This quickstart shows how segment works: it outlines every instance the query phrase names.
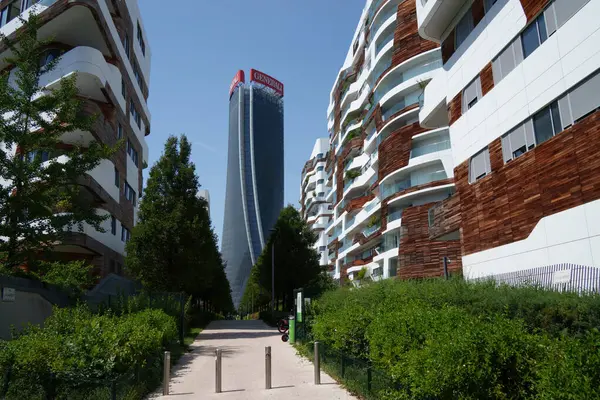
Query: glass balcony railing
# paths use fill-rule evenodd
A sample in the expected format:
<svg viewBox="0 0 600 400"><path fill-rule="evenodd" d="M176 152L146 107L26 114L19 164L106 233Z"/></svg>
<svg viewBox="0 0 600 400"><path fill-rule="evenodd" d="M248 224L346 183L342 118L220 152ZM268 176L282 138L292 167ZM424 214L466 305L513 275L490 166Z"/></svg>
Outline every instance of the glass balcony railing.
<svg viewBox="0 0 600 400"><path fill-rule="evenodd" d="M352 241L350 240L346 240L340 248L338 252L338 254L343 252L350 248L352 245Z"/></svg>
<svg viewBox="0 0 600 400"><path fill-rule="evenodd" d="M377 22L371 27L370 32L372 32L372 34L376 34L383 24L391 17L397 13L397 7L390 7L387 11L377 16Z"/></svg>
<svg viewBox="0 0 600 400"><path fill-rule="evenodd" d="M375 233L375 232L381 228L380 224L376 224L363 230L362 232L365 237L368 237Z"/></svg>
<svg viewBox="0 0 600 400"><path fill-rule="evenodd" d="M398 210L388 214L387 218L387 222L389 223L400 219L402 216L403 210Z"/></svg>
<svg viewBox="0 0 600 400"><path fill-rule="evenodd" d="M353 217L347 220L346 223L346 230L353 226L355 222L356 218L356 216L353 216Z"/></svg>
<svg viewBox="0 0 600 400"><path fill-rule="evenodd" d="M414 147L411 151L410 158L412 158L435 152L446 150L450 149L450 140L445 140L435 143L433 143L422 146Z"/></svg>
<svg viewBox="0 0 600 400"><path fill-rule="evenodd" d="M365 207L365 211L368 213L372 210L379 204L380 204L380 200L377 196L375 199L368 203L369 204Z"/></svg>
<svg viewBox="0 0 600 400"><path fill-rule="evenodd" d="M376 47L375 54L378 55L385 46L392 41L393 41L395 32L392 29L392 32L391 32L382 39L383 38L378 38L378 41Z"/></svg>
<svg viewBox="0 0 600 400"><path fill-rule="evenodd" d="M411 187L411 183L410 178L403 181L384 185L382 190L383 198L386 198L396 193L407 189Z"/></svg>

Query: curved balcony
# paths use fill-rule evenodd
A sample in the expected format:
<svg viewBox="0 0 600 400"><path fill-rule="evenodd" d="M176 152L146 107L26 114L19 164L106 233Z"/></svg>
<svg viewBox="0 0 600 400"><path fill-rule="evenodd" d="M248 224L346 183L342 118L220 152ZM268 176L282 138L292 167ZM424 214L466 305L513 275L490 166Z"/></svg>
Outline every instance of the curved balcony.
<svg viewBox="0 0 600 400"><path fill-rule="evenodd" d="M416 0L417 19L419 34L424 38L439 43L441 43L444 34L454 19L468 0Z"/></svg>
<svg viewBox="0 0 600 400"><path fill-rule="evenodd" d="M422 103L419 115L421 126L429 128L439 128L444 126L448 126L449 122L447 108L447 84L446 73L442 68L428 83L424 90L423 103Z"/></svg>
<svg viewBox="0 0 600 400"><path fill-rule="evenodd" d="M124 113L126 109L126 102L120 90L115 90L121 87L121 73L117 67L107 62L103 54L98 50L94 48L85 46L78 46L62 55L55 68L51 71L44 74L40 77L40 86L45 86L50 88L54 88L59 85L61 79L77 73L77 85L80 92L83 96L99 101L106 102L107 100L103 92L108 87L112 88L114 94Z"/></svg>

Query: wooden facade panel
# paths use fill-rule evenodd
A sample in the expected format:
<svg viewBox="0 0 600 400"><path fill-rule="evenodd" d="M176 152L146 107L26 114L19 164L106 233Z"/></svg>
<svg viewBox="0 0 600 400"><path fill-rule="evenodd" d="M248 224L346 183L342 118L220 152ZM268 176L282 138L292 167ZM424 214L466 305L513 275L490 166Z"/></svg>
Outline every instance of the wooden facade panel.
<svg viewBox="0 0 600 400"><path fill-rule="evenodd" d="M480 77L482 92L483 96L490 92L494 85L493 72L492 67L492 63L490 62L480 71Z"/></svg>
<svg viewBox="0 0 600 400"><path fill-rule="evenodd" d="M391 173L399 169L408 165L412 146L412 137L427 130L423 128L417 123L404 126L391 133L379 146L378 178L382 179Z"/></svg>
<svg viewBox="0 0 600 400"><path fill-rule="evenodd" d="M519 157L505 164L502 160L501 140L497 139L489 145L492 173L473 184L468 183L468 160L455 169L456 188L461 200L463 254L467 255L525 239L529 236L534 228L543 217L555 214L600 198L600 123L600 111L596 111L575 125Z"/></svg>
<svg viewBox="0 0 600 400"><path fill-rule="evenodd" d="M443 258L447 257L453 261L448 266L451 272L458 272L462 270L461 251L461 240L433 240L429 238L428 217L428 210L436 204L430 203L423 205L406 208L402 216L402 225L400 229L400 240L397 276L401 279L417 279L443 276Z"/></svg>
<svg viewBox="0 0 600 400"><path fill-rule="evenodd" d="M527 18L527 22L529 22L535 18L546 6L551 0L520 0L522 6L524 11Z"/></svg>
<svg viewBox="0 0 600 400"><path fill-rule="evenodd" d="M429 211L431 217L431 221L428 219L428 226L430 221L433 223L429 226L429 235L430 239L434 239L452 232L459 231L461 226L461 212L460 197L458 194L454 194L446 199L435 204Z"/></svg>
<svg viewBox="0 0 600 400"><path fill-rule="evenodd" d="M426 51L439 47L435 42L429 41L422 38L418 32L418 28L416 10L416 1L404 1L398 6L397 19L397 26L394 37L394 53L392 57L392 67L396 66L413 57Z"/></svg>
<svg viewBox="0 0 600 400"><path fill-rule="evenodd" d="M450 58L451 58L455 51L455 32L453 29L449 34L443 41L441 46L442 60L443 64L446 64Z"/></svg>
<svg viewBox="0 0 600 400"><path fill-rule="evenodd" d="M462 115L462 90L449 102L448 107L448 113L449 125L451 125L459 119Z"/></svg>
<svg viewBox="0 0 600 400"><path fill-rule="evenodd" d="M484 1L482 0L475 0L472 5L471 9L473 20L474 26L476 26L480 23L483 18L485 13L484 5Z"/></svg>

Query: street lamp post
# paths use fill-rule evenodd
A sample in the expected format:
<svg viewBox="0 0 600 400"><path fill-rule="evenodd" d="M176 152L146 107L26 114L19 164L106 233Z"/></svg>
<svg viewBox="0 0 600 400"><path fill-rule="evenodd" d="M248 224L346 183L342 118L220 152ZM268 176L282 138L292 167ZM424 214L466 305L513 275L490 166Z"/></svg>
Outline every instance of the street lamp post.
<svg viewBox="0 0 600 400"><path fill-rule="evenodd" d="M272 284L271 291L272 295L271 304L271 312L272 316L274 315L275 299L275 292L274 294L275 286L274 280L275 276L275 243L273 234L277 231L273 228L270 229L271 234L272 252Z"/></svg>

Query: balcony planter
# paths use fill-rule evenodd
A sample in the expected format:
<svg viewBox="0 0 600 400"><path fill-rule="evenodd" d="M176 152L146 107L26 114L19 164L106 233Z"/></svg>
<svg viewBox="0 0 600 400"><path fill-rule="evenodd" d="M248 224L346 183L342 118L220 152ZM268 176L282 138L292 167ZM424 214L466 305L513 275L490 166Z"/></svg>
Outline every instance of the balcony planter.
<svg viewBox="0 0 600 400"><path fill-rule="evenodd" d="M347 181L351 181L357 178L361 175L361 173L359 169L355 168L355 169L348 170L346 173L345 178Z"/></svg>
<svg viewBox="0 0 600 400"><path fill-rule="evenodd" d="M370 219L368 224L367 225L368 228L371 228L380 224L381 221L380 216L376 215L372 215Z"/></svg>

